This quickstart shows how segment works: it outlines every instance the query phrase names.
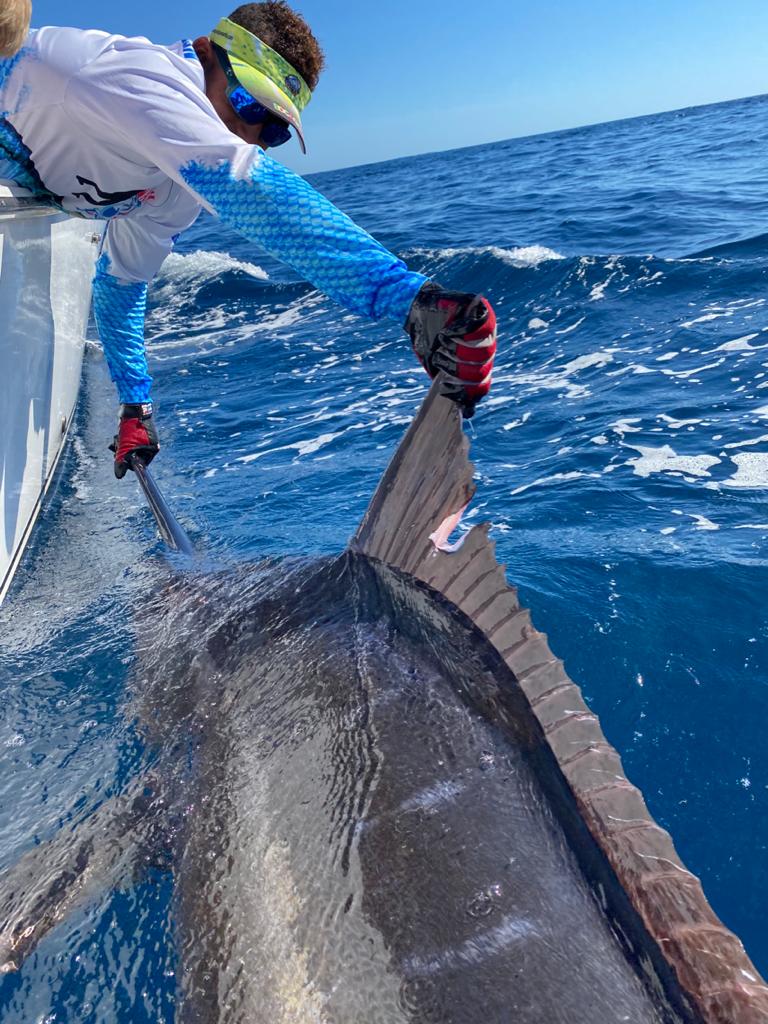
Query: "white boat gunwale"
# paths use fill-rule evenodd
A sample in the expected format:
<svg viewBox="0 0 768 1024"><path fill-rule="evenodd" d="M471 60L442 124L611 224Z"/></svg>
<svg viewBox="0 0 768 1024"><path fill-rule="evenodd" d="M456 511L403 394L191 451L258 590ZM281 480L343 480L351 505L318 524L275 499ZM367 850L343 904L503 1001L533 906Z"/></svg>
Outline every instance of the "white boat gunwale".
<svg viewBox="0 0 768 1024"><path fill-rule="evenodd" d="M44 502L60 464L64 447L76 412L90 304L90 287L101 234L99 223L70 216L13 183L0 180L0 312L0 370L0 407L6 404L6 420L0 460L0 604L6 596L29 543Z"/></svg>
<svg viewBox="0 0 768 1024"><path fill-rule="evenodd" d="M35 503L33 510L22 533L20 540L3 579L0 583L0 604L4 600L12 583L22 558L26 551L34 527L40 514L46 496L55 477L65 449L69 431L78 408L76 403L68 420L62 428L62 437L49 472Z"/></svg>

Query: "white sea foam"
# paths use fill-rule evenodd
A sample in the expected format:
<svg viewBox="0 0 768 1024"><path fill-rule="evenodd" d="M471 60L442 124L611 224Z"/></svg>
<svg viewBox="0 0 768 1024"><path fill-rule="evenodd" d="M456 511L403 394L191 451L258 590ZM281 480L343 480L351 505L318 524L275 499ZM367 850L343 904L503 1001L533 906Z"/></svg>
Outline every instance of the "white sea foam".
<svg viewBox="0 0 768 1024"><path fill-rule="evenodd" d="M263 313L256 321L244 310L235 310L222 306L183 316L179 309L186 300L180 291L175 297L170 297L151 313L148 320L150 340L148 344L154 357L160 359L175 358L189 350L209 351L225 347L233 347L250 340L257 334L273 335L299 322L306 322L307 317L313 313L320 297L315 292L298 299L288 308L275 313ZM285 342L290 336L284 333L281 340ZM325 351L315 346L312 350Z"/></svg>
<svg viewBox="0 0 768 1024"><path fill-rule="evenodd" d="M532 394L545 390L564 390L566 397L572 399L582 398L588 396L590 392L585 386L576 384L570 381L564 372L547 372L540 370L535 372L514 374L500 374L495 377L495 383L498 391L500 385L510 385L510 390L517 393L519 398L521 388L527 388L521 393Z"/></svg>
<svg viewBox="0 0 768 1024"><path fill-rule="evenodd" d="M545 246L539 245L528 246L509 249L504 249L497 247L489 247L478 251L486 252L519 269L534 267L549 261L557 261L565 259L563 255Z"/></svg>
<svg viewBox="0 0 768 1024"><path fill-rule="evenodd" d="M749 447L766 442L768 442L768 434L765 434L758 437L739 442L733 442L724 445L724 448L730 450L745 447Z"/></svg>
<svg viewBox="0 0 768 1024"><path fill-rule="evenodd" d="M371 424L364 422L359 422L350 425L339 431L334 432L330 431L300 441L272 447L266 447L262 450L236 457L233 462L243 464L249 464L269 455L279 452L295 451L298 458L312 454L329 445L338 438L350 431L369 429ZM322 406L320 411L315 410L293 418L293 424L309 425L326 421L331 418ZM400 403L394 399L388 402L383 403L383 407L390 407ZM402 420L388 416L387 423L396 423ZM410 419L405 417L402 421L408 423Z"/></svg>
<svg viewBox="0 0 768 1024"><path fill-rule="evenodd" d="M610 429L621 436L627 433L641 432L643 428L633 425L641 422L641 418L637 417L632 417L617 421L614 423L610 424Z"/></svg>
<svg viewBox="0 0 768 1024"><path fill-rule="evenodd" d="M193 311L194 302L200 289L226 272L239 272L254 280L265 281L269 277L263 269L252 263L238 260L228 254L201 250L190 254L173 253L168 256L157 279L151 286L153 305L148 317L148 335L154 356L163 351L189 347L191 334L203 335L205 347L215 347L222 342L215 336L218 331L227 333L227 344L233 344L235 340L230 332L242 323L246 314L231 309L226 302L216 307Z"/></svg>
<svg viewBox="0 0 768 1024"><path fill-rule="evenodd" d="M668 444L658 448L627 444L625 446L639 453L639 457L628 460L627 465L632 465L634 474L647 479L651 474L666 472L693 477L704 477L710 475L709 471L711 467L718 464L721 460L715 456L705 455L679 455Z"/></svg>
<svg viewBox="0 0 768 1024"><path fill-rule="evenodd" d="M496 246L472 247L463 249L457 248L448 248L437 250L432 250L420 248L411 251L414 256L425 256L440 260L451 259L468 255L473 256L489 255L519 269L534 268L545 262L561 260L566 259L563 255L545 246L539 244L508 249Z"/></svg>
<svg viewBox="0 0 768 1024"><path fill-rule="evenodd" d="M510 422L504 425L502 429L506 431L510 431L526 423L531 415L530 411L526 411L519 419Z"/></svg>
<svg viewBox="0 0 768 1024"><path fill-rule="evenodd" d="M233 461L246 464L253 462L265 456L279 451L296 450L299 457L314 453L330 443L340 436L340 433L326 433L311 439L277 447L239 457Z"/></svg>
<svg viewBox="0 0 768 1024"><path fill-rule="evenodd" d="M586 354L575 359L566 364L563 368L563 372L568 374L591 367L602 367L613 361L613 356L611 351L600 351L592 353Z"/></svg>
<svg viewBox="0 0 768 1024"><path fill-rule="evenodd" d="M483 400L483 408L486 409L505 405L515 401L517 396L500 394L494 395L492 391L491 395Z"/></svg>
<svg viewBox="0 0 768 1024"><path fill-rule="evenodd" d="M172 253L166 258L156 284L161 289L168 285L172 285L174 289L188 285L203 284L220 275L227 272L237 271L259 280L268 280L268 275L264 270L255 264L245 261L241 261L225 253L200 250L189 254Z"/></svg>
<svg viewBox="0 0 768 1024"><path fill-rule="evenodd" d="M660 414L657 418L668 424L671 429L680 429L687 426L701 424L703 420L695 418L681 420L675 419L666 414Z"/></svg>
<svg viewBox="0 0 768 1024"><path fill-rule="evenodd" d="M731 488L752 489L768 489L768 453L740 453L732 457L732 461L737 465L737 471L733 476L723 481L722 486Z"/></svg>
<svg viewBox="0 0 768 1024"><path fill-rule="evenodd" d="M673 371L665 368L661 370L661 373L667 376L683 379L687 379L692 377L707 370L715 368L721 365L725 360L725 356L712 363L707 364L685 371Z"/></svg>
<svg viewBox="0 0 768 1024"><path fill-rule="evenodd" d="M713 321L725 317L729 317L733 315L733 310L723 309L719 309L714 311L705 313L698 317L689 321L684 322L680 325L682 328L689 329L696 325Z"/></svg>
<svg viewBox="0 0 768 1024"><path fill-rule="evenodd" d="M755 351L756 347L751 345L750 342L759 336L759 333L752 333L725 343L717 347L714 351ZM759 348L764 346L756 346Z"/></svg>
<svg viewBox="0 0 768 1024"><path fill-rule="evenodd" d="M530 320L528 324L528 328L532 330L539 330L548 328L549 325L547 321L537 317L535 317Z"/></svg>
<svg viewBox="0 0 768 1024"><path fill-rule="evenodd" d="M555 333L558 335L564 335L569 333L577 329L586 319L585 315L573 324L565 328L556 331Z"/></svg>
<svg viewBox="0 0 768 1024"><path fill-rule="evenodd" d="M500 390L499 385L510 385L504 390L519 397L520 387L530 385L530 393L545 390L562 390L568 399L578 399L588 396L590 392L587 386L571 381L570 376L585 368L606 366L613 358L609 350L587 354L570 361L562 367L552 367L554 360L550 360L540 368L532 372L496 375L496 389Z"/></svg>
<svg viewBox="0 0 768 1024"><path fill-rule="evenodd" d="M687 513L687 515L695 521L694 529L708 531L716 531L720 529L719 525L714 523L703 515Z"/></svg>
<svg viewBox="0 0 768 1024"><path fill-rule="evenodd" d="M255 281L267 281L267 273L254 263L249 263L226 254L202 250L193 254L172 253L166 260L156 282L152 286L153 307L147 317L147 337L154 355L163 358L190 347L211 349L223 345L232 345L252 332L250 325L245 325L246 312L232 309L224 300L220 305L205 309L195 309L195 301L201 289L227 271L239 271Z"/></svg>
<svg viewBox="0 0 768 1024"><path fill-rule="evenodd" d="M515 489L510 492L511 496L515 496L535 487L544 486L569 482L589 477L593 478L597 478L602 474L592 473L587 473L580 471L571 471L573 472L558 473L536 479L530 483L521 486Z"/></svg>

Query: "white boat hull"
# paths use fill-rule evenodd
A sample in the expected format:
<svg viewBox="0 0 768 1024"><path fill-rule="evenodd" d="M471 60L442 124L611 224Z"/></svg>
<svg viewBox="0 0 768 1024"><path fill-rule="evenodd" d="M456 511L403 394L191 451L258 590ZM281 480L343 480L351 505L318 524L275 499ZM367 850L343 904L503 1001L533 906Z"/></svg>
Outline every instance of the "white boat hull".
<svg viewBox="0 0 768 1024"><path fill-rule="evenodd" d="M29 539L47 489L53 477L76 406L91 296L91 282L99 237L92 222L71 218L29 201L22 189L0 185L0 602L4 598Z"/></svg>

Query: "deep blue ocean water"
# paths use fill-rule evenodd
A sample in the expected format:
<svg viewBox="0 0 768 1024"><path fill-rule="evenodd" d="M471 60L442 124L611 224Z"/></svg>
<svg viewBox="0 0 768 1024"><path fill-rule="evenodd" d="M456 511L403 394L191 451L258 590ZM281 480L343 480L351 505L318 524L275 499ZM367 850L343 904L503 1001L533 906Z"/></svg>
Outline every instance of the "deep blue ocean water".
<svg viewBox="0 0 768 1024"><path fill-rule="evenodd" d="M766 612L768 513L768 97L759 98L317 175L312 182L411 265L453 288L486 292L499 313L500 341L494 388L470 428L479 491L465 522L491 520L500 560L622 755L626 769L727 925L741 937L759 969L768 973L766 894L768 890L768 622ZM147 333L164 451L154 465L162 488L212 565L239 563L267 555L333 553L343 548L428 384L397 326L362 322L206 216L184 237L153 287ZM75 435L29 556L0 615L0 867L121 787L143 757L124 704L142 602L169 570L134 480L114 482L105 445L113 430L114 399L99 350L89 346ZM0 984L2 1021L172 1021L175 980L168 881L162 876L102 898L53 930L21 970Z"/></svg>

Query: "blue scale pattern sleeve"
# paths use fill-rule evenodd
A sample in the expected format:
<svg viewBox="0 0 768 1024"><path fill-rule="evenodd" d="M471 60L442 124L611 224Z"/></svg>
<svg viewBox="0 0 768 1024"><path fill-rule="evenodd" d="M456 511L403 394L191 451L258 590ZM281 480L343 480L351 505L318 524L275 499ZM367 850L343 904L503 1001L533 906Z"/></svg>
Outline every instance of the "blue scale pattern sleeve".
<svg viewBox="0 0 768 1024"><path fill-rule="evenodd" d="M117 388L120 401L127 404L145 403L150 401L152 379L149 375L145 350L144 327L147 299L147 284L143 282L134 283L122 281L109 273L109 258L103 255L99 259L93 285L93 305L95 318L111 377Z"/></svg>
<svg viewBox="0 0 768 1024"><path fill-rule="evenodd" d="M259 154L245 176L236 176L226 161L212 167L198 161L191 162L181 169L183 179L224 221L282 260L336 301L352 311L372 319L389 318L403 325L415 295L427 280L423 275L409 271L405 265L299 176L264 154Z"/></svg>

